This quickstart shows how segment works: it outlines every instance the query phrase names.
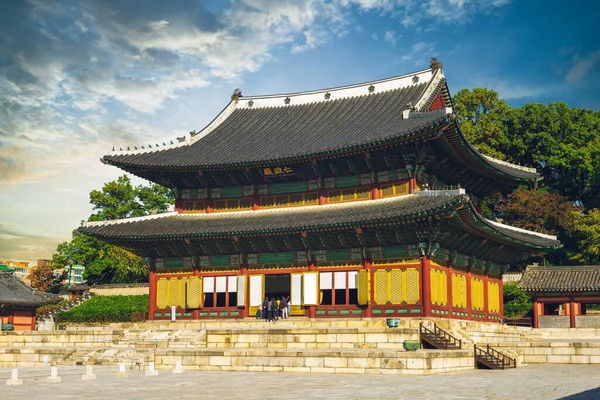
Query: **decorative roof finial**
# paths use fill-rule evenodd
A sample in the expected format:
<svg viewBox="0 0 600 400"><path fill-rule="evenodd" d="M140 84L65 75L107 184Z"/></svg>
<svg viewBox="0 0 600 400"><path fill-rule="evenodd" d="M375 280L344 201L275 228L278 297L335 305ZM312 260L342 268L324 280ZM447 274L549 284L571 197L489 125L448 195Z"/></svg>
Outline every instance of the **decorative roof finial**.
<svg viewBox="0 0 600 400"><path fill-rule="evenodd" d="M242 91L238 88L236 88L233 92L232 97L231 95L231 100L233 101L237 101L241 96L242 98Z"/></svg>
<svg viewBox="0 0 600 400"><path fill-rule="evenodd" d="M442 69L442 63L436 58L431 58L430 61L430 68L435 71L435 70Z"/></svg>

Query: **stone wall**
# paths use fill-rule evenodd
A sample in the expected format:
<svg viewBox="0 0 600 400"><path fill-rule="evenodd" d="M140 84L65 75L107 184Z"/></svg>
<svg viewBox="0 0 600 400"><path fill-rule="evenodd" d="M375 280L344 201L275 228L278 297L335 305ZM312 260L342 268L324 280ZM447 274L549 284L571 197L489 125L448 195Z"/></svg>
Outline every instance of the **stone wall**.
<svg viewBox="0 0 600 400"><path fill-rule="evenodd" d="M547 316L539 316L539 328L570 328L570 316L549 315Z"/></svg>

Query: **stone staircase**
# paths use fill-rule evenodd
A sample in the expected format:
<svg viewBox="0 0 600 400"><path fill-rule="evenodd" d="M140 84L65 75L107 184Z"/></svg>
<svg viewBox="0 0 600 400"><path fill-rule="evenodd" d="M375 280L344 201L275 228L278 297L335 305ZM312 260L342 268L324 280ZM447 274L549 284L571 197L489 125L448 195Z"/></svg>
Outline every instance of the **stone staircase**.
<svg viewBox="0 0 600 400"><path fill-rule="evenodd" d="M485 348L474 345L474 353L475 367L479 369L497 369L516 368L517 364L516 359L508 356L497 350L492 348L488 344Z"/></svg>
<svg viewBox="0 0 600 400"><path fill-rule="evenodd" d="M421 323L419 329L421 345L424 348L436 349L451 350L460 350L462 347L462 340L457 338L434 324L433 329L428 329L425 325Z"/></svg>

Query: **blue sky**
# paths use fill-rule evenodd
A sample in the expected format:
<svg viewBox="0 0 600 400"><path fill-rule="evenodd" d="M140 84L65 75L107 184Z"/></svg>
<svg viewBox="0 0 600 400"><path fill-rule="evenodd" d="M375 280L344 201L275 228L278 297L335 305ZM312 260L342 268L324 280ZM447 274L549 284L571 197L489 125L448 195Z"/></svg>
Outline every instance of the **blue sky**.
<svg viewBox="0 0 600 400"><path fill-rule="evenodd" d="M227 103L234 87L249 95L302 91L375 80L427 68L431 56L441 59L452 93L464 88L489 87L516 107L531 102L565 101L571 106L600 110L600 29L596 21L600 11L600 3L587 1L435 0L181 0L170 2L159 0L32 0L0 2L0 258L31 260L50 257L58 243L69 238L72 230L91 214L88 193L120 175L120 171L97 161L113 147L168 141L207 124Z"/></svg>

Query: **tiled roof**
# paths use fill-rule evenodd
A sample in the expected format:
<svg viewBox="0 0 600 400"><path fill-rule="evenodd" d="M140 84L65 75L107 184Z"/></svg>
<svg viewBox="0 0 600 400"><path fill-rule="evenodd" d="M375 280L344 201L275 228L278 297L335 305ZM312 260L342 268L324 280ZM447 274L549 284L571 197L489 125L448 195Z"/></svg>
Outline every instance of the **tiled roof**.
<svg viewBox="0 0 600 400"><path fill-rule="evenodd" d="M151 216L110 221L85 223L79 230L99 238L124 237L146 239L165 237L212 237L227 236L241 233L245 234L280 233L343 226L351 226L355 224L386 222L393 218L414 215L419 215L460 204L465 198L461 195L420 196L415 194L372 201L363 201L329 205L282 208L253 211L189 214L166 213Z"/></svg>
<svg viewBox="0 0 600 400"><path fill-rule="evenodd" d="M284 105L283 100L278 107L249 107L239 106L225 119L209 133L190 144L169 146L148 152L121 154L117 152L103 158L106 163L119 166L138 166L154 168L202 168L225 165L242 165L289 160L306 156L325 154L364 147L411 136L431 129L438 125L447 123L446 111L426 113L417 118L403 119L402 114L409 102L417 102L427 85L422 83L383 92L365 93L359 96L295 105Z"/></svg>
<svg viewBox="0 0 600 400"><path fill-rule="evenodd" d="M162 238L201 238L220 237L237 235L282 234L293 232L356 226L371 226L389 223L400 219L413 218L420 219L433 214L437 215L454 210L458 210L458 216L466 228L478 235L516 243L524 247L535 246L539 248L554 247L559 244L555 237L488 221L475 211L463 189L445 191L421 191L408 195L369 201L364 201L325 205L232 212L188 214L169 213L119 220L86 223L80 228L81 232L103 239L125 238L131 240L148 240Z"/></svg>
<svg viewBox="0 0 600 400"><path fill-rule="evenodd" d="M31 306L40 306L48 304L57 303L61 301L61 297L53 294L38 291L35 289L27 285L14 276L13 272L0 272L0 305Z"/></svg>
<svg viewBox="0 0 600 400"><path fill-rule="evenodd" d="M577 292L581 291L586 292L592 291L596 292L600 291L600 265L592 265L590 266L528 266L525 271L519 285L522 289L533 292L552 291L558 291Z"/></svg>

